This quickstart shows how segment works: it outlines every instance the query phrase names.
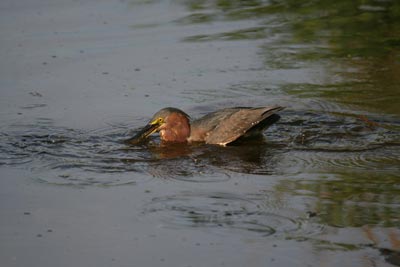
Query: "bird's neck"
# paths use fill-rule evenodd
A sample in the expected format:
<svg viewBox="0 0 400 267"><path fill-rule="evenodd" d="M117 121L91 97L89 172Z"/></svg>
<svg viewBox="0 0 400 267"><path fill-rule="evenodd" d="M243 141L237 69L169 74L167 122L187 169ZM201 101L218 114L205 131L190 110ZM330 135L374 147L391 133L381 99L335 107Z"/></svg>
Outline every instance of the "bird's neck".
<svg viewBox="0 0 400 267"><path fill-rule="evenodd" d="M181 114L174 114L169 117L167 122L166 123L164 128L160 132L160 136L162 141L173 142L177 142L181 143L186 142L190 135L190 125L189 121L187 117Z"/></svg>

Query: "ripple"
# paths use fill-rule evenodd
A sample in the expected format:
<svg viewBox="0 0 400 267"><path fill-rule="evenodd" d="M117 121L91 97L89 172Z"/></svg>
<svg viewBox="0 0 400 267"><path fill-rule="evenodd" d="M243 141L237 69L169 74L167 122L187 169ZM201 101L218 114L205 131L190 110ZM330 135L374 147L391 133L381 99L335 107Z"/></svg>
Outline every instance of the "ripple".
<svg viewBox="0 0 400 267"><path fill-rule="evenodd" d="M377 173L385 173L396 176L400 176L400 152L397 147L385 148L355 152L325 151L301 151L291 150L281 157L284 159L279 164L278 169L286 167L286 173L297 173L315 171L326 173L336 173L346 171L368 172Z"/></svg>
<svg viewBox="0 0 400 267"><path fill-rule="evenodd" d="M125 129L111 127L98 129L93 133L53 126L47 121L43 124L31 125L16 125L7 133L1 133L0 158L0 164L5 165L23 166L32 170L33 179L39 182L55 185L86 186L105 186L135 184L136 182L145 180L146 175L137 175L145 172L147 155L143 150L138 153L131 153L135 150L127 150L124 144L117 142L125 137Z"/></svg>
<svg viewBox="0 0 400 267"><path fill-rule="evenodd" d="M226 172L222 172L217 168L203 164L194 159L191 158L184 160L181 158L179 159L171 160L150 164L148 170L149 173L156 177L167 179L171 179L181 181L191 182L198 183L202 183L221 182L229 180L231 178L230 174Z"/></svg>
<svg viewBox="0 0 400 267"><path fill-rule="evenodd" d="M258 199L251 197L242 196L237 194L221 192L209 193L184 192L180 194L155 198L144 207L143 214L146 216L159 216L165 227L181 228L182 227L201 228L211 230L213 229L219 233L235 230L254 232L263 236L278 235L289 235L310 234L321 230L320 226L312 225L307 225L306 220L299 218L295 218L272 211L265 210L264 198ZM311 226L315 230L310 230Z"/></svg>
<svg viewBox="0 0 400 267"><path fill-rule="evenodd" d="M398 149L390 151L388 148L384 150L367 151L359 153L350 153L344 156L335 155L335 157L331 156L329 160L326 161L333 166L342 167L363 170L370 170L390 172L400 172L400 154L398 151Z"/></svg>
<svg viewBox="0 0 400 267"><path fill-rule="evenodd" d="M305 172L316 172L327 173L356 170L391 173L399 173L400 139L397 120L391 118L363 117L353 114L336 114L312 110L295 110L287 109L282 112L282 119L265 132L264 136L226 147L202 145L161 145L157 137L152 138L145 144L138 146L127 146L121 141L132 135L133 125L109 122L107 126L89 131L56 127L51 120L42 118L31 124L14 124L0 132L0 165L19 166L30 169L36 173L37 180L53 184L98 185L121 184L141 181L154 178L159 178L198 183L221 182L229 180L234 173L265 175L281 174L282 175Z"/></svg>

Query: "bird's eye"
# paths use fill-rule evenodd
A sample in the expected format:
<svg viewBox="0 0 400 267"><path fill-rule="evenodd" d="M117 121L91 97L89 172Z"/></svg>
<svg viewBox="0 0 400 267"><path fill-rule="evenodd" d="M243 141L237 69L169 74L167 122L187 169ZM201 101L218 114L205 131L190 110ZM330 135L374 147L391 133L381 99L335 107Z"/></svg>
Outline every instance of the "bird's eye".
<svg viewBox="0 0 400 267"><path fill-rule="evenodd" d="M157 117L159 118L155 119L149 123L152 125L156 125L157 124L158 125L164 123L164 121L162 117Z"/></svg>

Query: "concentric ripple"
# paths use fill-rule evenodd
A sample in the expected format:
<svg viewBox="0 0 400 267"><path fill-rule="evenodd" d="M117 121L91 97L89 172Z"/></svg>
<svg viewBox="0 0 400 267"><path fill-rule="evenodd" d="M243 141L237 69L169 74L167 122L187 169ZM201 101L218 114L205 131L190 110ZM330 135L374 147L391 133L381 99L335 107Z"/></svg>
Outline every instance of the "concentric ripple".
<svg viewBox="0 0 400 267"><path fill-rule="evenodd" d="M83 186L107 186L133 184L148 179L154 178L172 179L193 182L215 182L227 180L231 176L226 172L221 172L214 168L209 168L207 160L201 160L196 157L203 153L207 154L207 146L199 149L186 145L162 146L151 139L148 143L138 146L128 146L122 141L132 134L123 127L107 127L87 132L71 129L60 128L49 125L39 125L21 125L6 133L1 133L0 158L0 165L17 166L23 166L30 169L37 181L54 185Z"/></svg>
<svg viewBox="0 0 400 267"><path fill-rule="evenodd" d="M362 116L350 114L332 114L328 113L288 111L287 115L277 125L277 131L281 134L274 139L281 143L287 143L286 150L283 156L283 160L279 162L278 170L285 167L286 173L317 172L327 173L349 171L363 171L384 172L394 174L400 174L400 122L390 118L373 118L374 122Z"/></svg>
<svg viewBox="0 0 400 267"><path fill-rule="evenodd" d="M164 227L180 228L184 227L208 229L209 230L216 229L220 234L224 231L247 231L256 233L263 236L278 235L286 235L295 236L307 232L308 234L321 231L321 226L317 225L313 225L312 231L304 218L291 217L276 210L270 210L266 209L263 200L232 193L220 192L209 193L193 192L184 192L180 194L162 197L156 197L144 207L143 215L148 216L157 216L163 223Z"/></svg>
<svg viewBox="0 0 400 267"><path fill-rule="evenodd" d="M88 132L54 126L51 120L41 119L35 123L15 125L2 129L0 136L0 165L19 166L30 169L38 181L52 184L69 185L101 185L105 186L131 184L154 177L190 182L222 182L230 179L233 173L268 175L274 174L287 175L309 172L332 173L352 170L394 173L399 173L400 160L400 123L394 119L371 117L374 121L352 114L337 114L305 110L282 110L282 119L265 132L264 136L226 147L199 145L161 145L156 137L141 145L131 147L122 141L133 134L127 129L136 129L131 125L112 125ZM140 121L133 124L142 125L141 118Z"/></svg>
<svg viewBox="0 0 400 267"><path fill-rule="evenodd" d="M126 134L125 130L111 128L105 128L100 131L96 131L95 135L78 130L55 127L50 124L37 124L33 125L21 125L8 132L1 135L2 142L0 148L1 153L0 164L17 166L22 165L32 171L35 181L56 185L84 186L88 185L105 186L129 184L133 184L144 178L138 174L145 172L146 166L146 154L131 153L135 149L129 150L120 141Z"/></svg>

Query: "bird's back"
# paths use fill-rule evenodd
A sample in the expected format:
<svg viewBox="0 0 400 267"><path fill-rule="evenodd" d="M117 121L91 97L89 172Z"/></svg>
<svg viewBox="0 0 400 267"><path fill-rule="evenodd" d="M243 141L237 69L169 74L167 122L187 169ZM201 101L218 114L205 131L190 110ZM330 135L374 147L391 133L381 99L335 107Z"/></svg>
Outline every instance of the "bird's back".
<svg viewBox="0 0 400 267"><path fill-rule="evenodd" d="M260 107L256 108L246 107L238 107L222 109L204 116L192 122L191 127L191 135L189 140L194 142L199 141L205 142L209 144L214 144L225 145L234 141L248 133L254 130L260 131L267 127L278 120L280 116L272 117L272 119L268 120L274 113L284 108L276 105L271 107Z"/></svg>

